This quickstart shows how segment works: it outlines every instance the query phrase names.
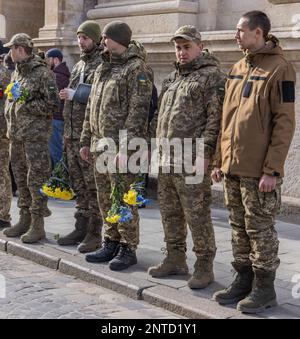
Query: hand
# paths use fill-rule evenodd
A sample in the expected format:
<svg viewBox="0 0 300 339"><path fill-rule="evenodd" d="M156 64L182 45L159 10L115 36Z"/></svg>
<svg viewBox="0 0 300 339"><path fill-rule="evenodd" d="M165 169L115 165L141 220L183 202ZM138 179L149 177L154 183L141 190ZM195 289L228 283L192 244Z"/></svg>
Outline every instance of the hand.
<svg viewBox="0 0 300 339"><path fill-rule="evenodd" d="M211 175L211 179L217 183L221 182L222 180L222 176L223 174L220 168L215 167L212 172Z"/></svg>
<svg viewBox="0 0 300 339"><path fill-rule="evenodd" d="M61 100L68 100L68 92L66 87L65 89L63 89L59 92L59 96Z"/></svg>
<svg viewBox="0 0 300 339"><path fill-rule="evenodd" d="M81 148L80 151L80 155L82 159L83 160L87 162L90 162L90 148L86 146L85 146Z"/></svg>
<svg viewBox="0 0 300 339"><path fill-rule="evenodd" d="M259 188L260 192L271 192L275 189L277 182L277 177L264 174L261 178L259 184Z"/></svg>
<svg viewBox="0 0 300 339"><path fill-rule="evenodd" d="M70 88L64 88L66 89L62 89L59 93L59 96L61 100L71 100L69 101L73 100L73 97L75 93L75 90L74 90Z"/></svg>

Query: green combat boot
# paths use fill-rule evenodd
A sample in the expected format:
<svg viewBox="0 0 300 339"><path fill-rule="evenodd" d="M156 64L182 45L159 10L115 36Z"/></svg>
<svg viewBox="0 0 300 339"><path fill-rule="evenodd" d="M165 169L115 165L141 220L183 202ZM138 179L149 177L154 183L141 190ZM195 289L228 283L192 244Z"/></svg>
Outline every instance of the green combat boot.
<svg viewBox="0 0 300 339"><path fill-rule="evenodd" d="M46 236L44 228L44 218L43 216L35 215L33 213L31 224L28 232L24 234L21 238L22 243L34 243L45 238Z"/></svg>
<svg viewBox="0 0 300 339"><path fill-rule="evenodd" d="M3 234L8 237L18 237L26 233L29 229L31 222L31 217L29 209L26 209L24 208L20 210L20 216L19 220L17 224L11 227L4 229Z"/></svg>
<svg viewBox="0 0 300 339"><path fill-rule="evenodd" d="M82 215L83 214L76 213L75 216L76 221L75 226L75 230L63 237L60 237L57 242L60 246L76 245L76 244L82 242L85 237L87 233L87 229L89 221L89 218Z"/></svg>
<svg viewBox="0 0 300 339"><path fill-rule="evenodd" d="M102 223L103 225L102 220L100 217L96 216L91 216L89 220L89 223L87 233L84 239L83 240L77 248L77 250L81 253L86 253L95 251L100 248L102 243L101 235Z"/></svg>
<svg viewBox="0 0 300 339"><path fill-rule="evenodd" d="M222 305L234 304L243 299L251 292L252 288L253 277L254 277L253 273L252 266L245 266L236 263L232 263L232 265L237 272L237 276L230 286L223 290L217 292L213 295L213 299Z"/></svg>
<svg viewBox="0 0 300 339"><path fill-rule="evenodd" d="M188 286L192 289L201 289L205 288L211 283L214 281L213 265L213 261L211 260L204 260L200 258L197 258L194 267L195 268L194 272L192 276L188 281Z"/></svg>
<svg viewBox="0 0 300 339"><path fill-rule="evenodd" d="M186 255L184 250L170 249L168 249L166 258L159 264L157 266L151 267L148 270L148 274L152 276L153 277L158 277L156 278L165 277L171 275L187 275L188 273L188 267L186 263Z"/></svg>
<svg viewBox="0 0 300 339"><path fill-rule="evenodd" d="M276 293L274 288L275 272L264 271L255 269L254 272L255 277L253 290L247 297L239 302L237 306L237 310L244 313L255 314L264 311L264 310L272 307L277 306L276 297Z"/></svg>

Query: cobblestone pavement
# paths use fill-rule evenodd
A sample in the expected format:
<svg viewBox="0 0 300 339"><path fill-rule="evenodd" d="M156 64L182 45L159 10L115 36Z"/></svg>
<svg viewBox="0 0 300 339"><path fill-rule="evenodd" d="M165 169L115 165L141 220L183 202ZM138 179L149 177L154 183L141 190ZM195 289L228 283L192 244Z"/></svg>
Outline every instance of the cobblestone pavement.
<svg viewBox="0 0 300 339"><path fill-rule="evenodd" d="M2 253L0 253L0 318L20 318L65 319L69 318L100 319L179 319L182 318L169 312L150 305L142 301L136 301L114 292L92 284L86 283L74 278L14 256ZM5 281L6 289L3 288L3 281Z"/></svg>

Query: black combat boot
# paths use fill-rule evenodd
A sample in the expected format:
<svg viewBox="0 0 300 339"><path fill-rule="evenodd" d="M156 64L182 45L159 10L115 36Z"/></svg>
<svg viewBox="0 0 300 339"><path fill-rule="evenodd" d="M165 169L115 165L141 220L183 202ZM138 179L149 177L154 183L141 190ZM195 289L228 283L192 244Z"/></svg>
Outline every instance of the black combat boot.
<svg viewBox="0 0 300 339"><path fill-rule="evenodd" d="M237 271L237 275L235 279L230 286L223 290L217 292L213 295L213 299L217 301L219 304L224 305L233 304L243 299L251 292L254 274L253 273L252 266L245 266L236 263L232 263L232 265L235 269Z"/></svg>
<svg viewBox="0 0 300 339"><path fill-rule="evenodd" d="M137 263L137 259L135 250L130 249L128 246L129 245L121 244L119 250L118 254L111 260L109 264L109 268L114 271L118 271L123 270Z"/></svg>
<svg viewBox="0 0 300 339"><path fill-rule="evenodd" d="M256 269L254 269L254 273L255 277L252 292L244 299L239 302L236 309L244 313L255 314L263 311L266 309L273 307L277 305L276 298L276 293L274 288L275 272L271 271L267 271Z"/></svg>
<svg viewBox="0 0 300 339"><path fill-rule="evenodd" d="M95 263L108 262L114 258L117 255L119 247L119 242L117 241L112 241L106 238L103 242L101 248L95 252L86 255L85 259L89 262Z"/></svg>
<svg viewBox="0 0 300 339"><path fill-rule="evenodd" d="M0 220L0 228L4 228L11 227L11 225L10 221L8 221Z"/></svg>

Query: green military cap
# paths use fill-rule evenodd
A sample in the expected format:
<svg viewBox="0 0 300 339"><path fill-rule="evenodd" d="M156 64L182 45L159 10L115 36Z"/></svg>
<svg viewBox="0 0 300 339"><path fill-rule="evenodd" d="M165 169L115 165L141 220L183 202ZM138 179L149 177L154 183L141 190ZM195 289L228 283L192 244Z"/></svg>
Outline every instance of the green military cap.
<svg viewBox="0 0 300 339"><path fill-rule="evenodd" d="M172 41L176 39L177 38L181 38L189 41L200 40L201 42L201 34L194 26L190 25L187 25L180 27L174 34L171 40Z"/></svg>
<svg viewBox="0 0 300 339"><path fill-rule="evenodd" d="M10 48L13 46L20 46L33 48L33 43L32 38L28 35L24 33L18 33L13 36L9 42L4 45L4 47L6 47Z"/></svg>

